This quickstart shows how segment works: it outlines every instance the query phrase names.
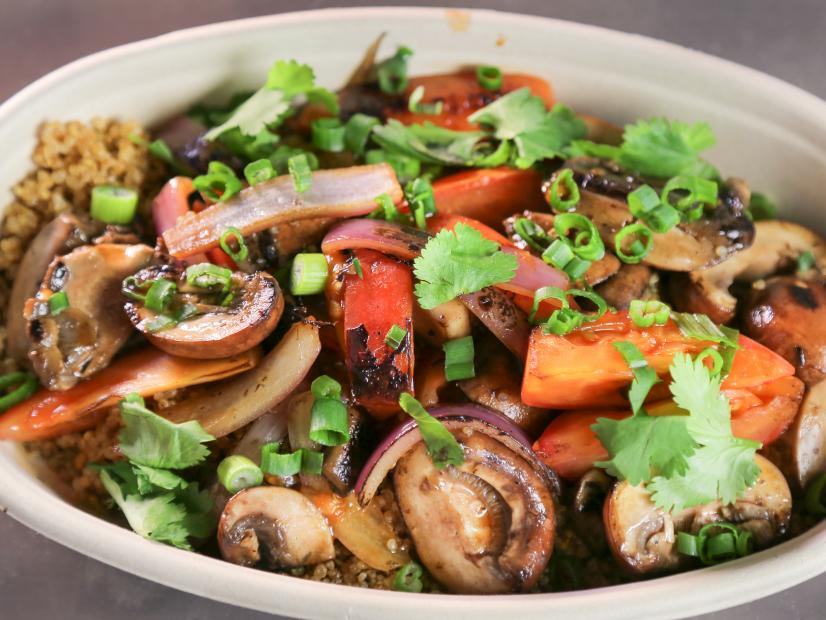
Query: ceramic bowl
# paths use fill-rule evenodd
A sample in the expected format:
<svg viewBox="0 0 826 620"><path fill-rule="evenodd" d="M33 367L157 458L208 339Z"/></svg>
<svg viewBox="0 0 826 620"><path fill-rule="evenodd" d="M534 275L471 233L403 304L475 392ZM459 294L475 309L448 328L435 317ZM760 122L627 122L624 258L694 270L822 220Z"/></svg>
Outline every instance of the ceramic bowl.
<svg viewBox="0 0 826 620"><path fill-rule="evenodd" d="M0 142L4 147L0 179L0 205L9 202L9 189L29 168L37 126L46 119L89 119L96 115L132 118L150 125L205 97L257 86L273 60L293 57L314 66L323 85L338 87L378 33L387 32L386 51L403 42L415 50L411 73L447 71L466 63L496 64L504 69L537 74L553 82L559 101L618 123L656 115L711 123L719 141L708 157L727 174L742 176L780 203L783 215L817 227L826 208L819 186L808 177L826 172L826 103L786 83L741 66L660 41L562 21L488 11L452 11L417 8L364 8L312 11L223 23L174 33L97 53L52 72L0 105ZM764 597L826 570L826 523L782 545L725 565L632 584L580 592L491 597L407 594L330 585L249 569L144 540L132 532L93 517L66 503L36 476L16 445L0 444L0 505L14 518L58 542L118 568L191 593L258 610L300 617L365 619L464 618L478 620L501 618L662 618L698 614Z"/></svg>

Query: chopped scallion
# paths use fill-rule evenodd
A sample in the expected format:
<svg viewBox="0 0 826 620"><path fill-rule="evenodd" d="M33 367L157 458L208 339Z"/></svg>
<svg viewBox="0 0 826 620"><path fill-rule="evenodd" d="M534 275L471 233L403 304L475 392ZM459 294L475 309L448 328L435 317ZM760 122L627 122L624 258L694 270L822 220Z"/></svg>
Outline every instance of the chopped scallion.
<svg viewBox="0 0 826 620"><path fill-rule="evenodd" d="M101 185L93 188L91 196L90 214L92 218L107 224L125 225L130 223L134 218L138 201L138 193L131 189L112 185Z"/></svg>
<svg viewBox="0 0 826 620"><path fill-rule="evenodd" d="M408 106L409 112L414 113L432 115L437 115L441 114L443 107L443 101L438 101L434 103L422 103L422 98L424 97L425 89L423 85L420 85L414 89L409 98Z"/></svg>
<svg viewBox="0 0 826 620"><path fill-rule="evenodd" d="M249 250L244 240L242 232L238 229L234 227L229 227L222 233L219 242L221 248L236 264L245 262L249 256Z"/></svg>
<svg viewBox="0 0 826 620"><path fill-rule="evenodd" d="M687 176L677 176L670 179L662 190L661 197L662 203L676 207L686 221L696 221L702 217L705 206L712 206L717 203L718 193L717 182L699 177ZM678 198L672 202L671 194L677 192Z"/></svg>
<svg viewBox="0 0 826 620"><path fill-rule="evenodd" d="M345 146L345 128L339 119L330 117L322 117L314 120L311 125L312 138L312 142L315 147L321 150L331 152L340 152L344 150Z"/></svg>
<svg viewBox="0 0 826 620"><path fill-rule="evenodd" d="M640 223L634 223L625 226L616 233L615 238L615 254L624 262L630 264L636 264L642 261L650 252L653 247L653 234L646 226Z"/></svg>
<svg viewBox="0 0 826 620"><path fill-rule="evenodd" d="M716 350L710 347L703 350L696 358L697 361L703 362L707 359L711 359L712 365L709 371L711 375L719 375L722 371L724 367L724 360L721 354Z"/></svg>
<svg viewBox="0 0 826 620"><path fill-rule="evenodd" d="M435 467L442 469L449 465L461 465L464 461L464 451L462 447L450 431L437 419L430 414L411 394L404 393L400 396L399 404L402 409L415 420L430 457Z"/></svg>
<svg viewBox="0 0 826 620"><path fill-rule="evenodd" d="M217 475L219 481L225 489L231 493L236 493L246 488L262 485L263 479L263 471L253 461L246 457L241 455L232 455L223 459L219 464L217 468Z"/></svg>
<svg viewBox="0 0 826 620"><path fill-rule="evenodd" d="M738 348L738 333L732 329L732 333L727 333L722 328L717 326L707 315L699 314L672 312L671 317L679 328L682 335L688 338L690 338L724 344L729 347Z"/></svg>
<svg viewBox="0 0 826 620"><path fill-rule="evenodd" d="M472 336L468 336L444 342L443 348L445 355L445 378L449 381L461 380L471 378L475 376L474 358L475 356L474 344Z"/></svg>
<svg viewBox="0 0 826 620"><path fill-rule="evenodd" d="M350 117L345 125L344 144L347 150L355 154L360 155L364 153L367 144L373 127L380 124L379 118L360 113L357 113Z"/></svg>
<svg viewBox="0 0 826 620"><path fill-rule="evenodd" d="M572 245L573 252L581 259L592 261L599 260L604 257L605 251L604 245L595 225L589 218L577 213L561 213L554 218L554 228L561 239L568 239L573 232L574 237Z"/></svg>
<svg viewBox="0 0 826 620"><path fill-rule="evenodd" d="M477 81L482 88L491 91L497 91L502 87L503 77L502 71L498 67L489 65L482 65L477 67L476 72Z"/></svg>
<svg viewBox="0 0 826 620"><path fill-rule="evenodd" d="M298 450L291 453L282 454L278 452L280 445L279 443L269 443L261 446L261 469L265 474L282 477L292 476L298 474L302 468L302 451Z"/></svg>
<svg viewBox="0 0 826 620"><path fill-rule="evenodd" d="M230 287L232 276L232 270L209 263L200 263L186 267L185 276L187 284L201 288L208 288L220 286L223 291L228 291Z"/></svg>
<svg viewBox="0 0 826 620"><path fill-rule="evenodd" d="M303 153L289 158L287 163L288 169L292 179L296 193L304 193L310 189L312 182L312 171L306 154Z"/></svg>
<svg viewBox="0 0 826 620"><path fill-rule="evenodd" d="M292 265L290 275L290 290L293 295L313 295L323 292L328 278L328 263L323 253L300 253L295 256Z"/></svg>
<svg viewBox="0 0 826 620"><path fill-rule="evenodd" d="M383 61L376 66L376 74L380 90L384 93L396 95L403 93L406 89L408 84L407 69L407 59L414 54L407 46L400 46L392 57Z"/></svg>
<svg viewBox="0 0 826 620"><path fill-rule="evenodd" d="M0 412L4 411L17 404L24 401L37 391L38 381L35 376L27 372L19 372L4 373L0 378L0 391L16 386L16 389L4 395L0 396Z"/></svg>
<svg viewBox="0 0 826 620"><path fill-rule="evenodd" d="M253 186L271 179L277 175L272 163L269 159L259 159L246 165L244 169L244 175L250 186Z"/></svg>
<svg viewBox="0 0 826 620"><path fill-rule="evenodd" d="M418 593L422 592L423 586L422 580L423 570L421 566L414 562L409 562L398 569L394 577L393 584L393 590L404 592Z"/></svg>
<svg viewBox="0 0 826 620"><path fill-rule="evenodd" d="M352 263L357 276L363 280L364 278L363 270L360 261L357 257L354 257Z"/></svg>
<svg viewBox="0 0 826 620"><path fill-rule="evenodd" d="M144 301L145 307L153 312L160 313L164 312L176 291L177 287L175 283L169 280L162 278L153 281L146 295Z"/></svg>
<svg viewBox="0 0 826 620"><path fill-rule="evenodd" d="M59 314L69 307L69 302L67 294L65 291L58 291L49 297L48 302L50 315L55 316Z"/></svg>
<svg viewBox="0 0 826 620"><path fill-rule="evenodd" d="M205 197L214 202L224 202L239 192L242 188L242 183L235 174L234 170L222 162L216 161L211 161L208 166L208 170L207 174L198 176L193 179L193 186Z"/></svg>
<svg viewBox="0 0 826 620"><path fill-rule="evenodd" d="M629 309L629 315L636 327L645 328L655 325L664 325L667 321L670 315L670 309L668 305L660 301L653 300L647 301L635 299L630 302Z"/></svg>
<svg viewBox="0 0 826 620"><path fill-rule="evenodd" d="M395 324L388 330L385 339L385 344L394 351L398 349L407 336L407 331Z"/></svg>
<svg viewBox="0 0 826 620"><path fill-rule="evenodd" d="M579 186L574 179L573 172L570 168L565 168L556 173L553 180L547 195L547 198L553 210L557 212L566 212L574 210L581 197Z"/></svg>

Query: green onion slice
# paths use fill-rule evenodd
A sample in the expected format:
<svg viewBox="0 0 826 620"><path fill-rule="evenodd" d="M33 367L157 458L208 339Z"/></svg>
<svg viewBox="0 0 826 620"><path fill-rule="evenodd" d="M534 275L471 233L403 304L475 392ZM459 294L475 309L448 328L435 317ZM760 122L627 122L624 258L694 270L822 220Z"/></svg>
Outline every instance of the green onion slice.
<svg viewBox="0 0 826 620"><path fill-rule="evenodd" d="M529 317L529 321L533 324L541 302L550 299L555 299L560 301L563 308L569 308L570 305L564 290L554 286L539 287L535 292L532 307Z"/></svg>
<svg viewBox="0 0 826 620"><path fill-rule="evenodd" d="M166 314L158 314L156 317L144 323L145 328L148 333L154 333L159 332L177 325L178 321L175 317L170 316Z"/></svg>
<svg viewBox="0 0 826 620"><path fill-rule="evenodd" d="M312 171L306 154L302 153L289 158L287 162L288 170L292 178L296 193L304 193L310 189L312 182Z"/></svg>
<svg viewBox="0 0 826 620"><path fill-rule="evenodd" d="M364 153L367 144L371 133L374 127L380 124L379 118L360 113L357 113L350 117L345 125L344 144L347 150L355 154L360 155Z"/></svg>
<svg viewBox="0 0 826 620"><path fill-rule="evenodd" d="M402 215L395 205L391 197L387 193L376 196L375 200L378 205L377 209L370 214L370 217L374 219L384 219L390 222L397 222L402 219Z"/></svg>
<svg viewBox="0 0 826 620"><path fill-rule="evenodd" d="M399 404L402 409L415 420L430 457L435 467L441 469L449 465L461 465L464 461L464 452L462 447L453 435L439 420L434 417L411 395L404 392L400 397Z"/></svg>
<svg viewBox="0 0 826 620"><path fill-rule="evenodd" d="M724 367L724 360L721 354L716 350L710 347L705 349L699 354L697 355L696 360L703 362L707 359L711 359L712 365L710 372L711 375L719 375L722 371Z"/></svg>
<svg viewBox="0 0 826 620"><path fill-rule="evenodd" d="M208 173L205 175L198 176L193 179L193 186L205 197L214 202L224 202L239 192L242 188L242 183L235 174L234 170L222 162L216 161L211 161L208 166Z"/></svg>
<svg viewBox="0 0 826 620"><path fill-rule="evenodd" d="M339 383L327 375L322 375L314 380L311 386L311 391L314 397L314 401L311 411L311 417L309 435L310 439L324 446L335 446L343 444L350 440L349 429L349 418L347 408L341 400L341 387Z"/></svg>
<svg viewBox="0 0 826 620"><path fill-rule="evenodd" d="M419 177L406 184L404 192L416 226L421 229L426 229L426 218L436 213L435 199L432 186L427 178Z"/></svg>
<svg viewBox="0 0 826 620"><path fill-rule="evenodd" d="M261 447L261 470L267 474L282 477L287 477L300 473L302 466L302 454L301 450L281 455L278 451L281 444L275 442L266 444Z"/></svg>
<svg viewBox="0 0 826 620"><path fill-rule="evenodd" d="M315 147L321 150L331 152L340 152L344 150L345 146L345 128L339 119L330 117L323 117L314 120L311 124L312 142Z"/></svg>
<svg viewBox="0 0 826 620"><path fill-rule="evenodd" d="M642 411L643 405L652 387L660 381L654 369L649 366L646 359L638 347L632 343L624 341L619 341L612 344L622 356L634 375L634 379L628 393L629 401L634 415L638 415Z"/></svg>
<svg viewBox="0 0 826 620"><path fill-rule="evenodd" d="M630 264L636 264L642 261L650 252L653 247L653 234L646 226L640 223L634 223L625 226L615 234L615 254L624 262Z"/></svg>
<svg viewBox="0 0 826 620"><path fill-rule="evenodd" d="M498 67L489 65L482 65L477 67L476 72L477 81L482 88L492 91L497 91L502 87L503 77L502 71Z"/></svg>
<svg viewBox="0 0 826 620"><path fill-rule="evenodd" d="M242 232L238 229L234 227L228 227L222 234L219 241L221 249L236 263L243 263L249 256L249 250L244 240ZM231 243L234 241L235 248Z"/></svg>
<svg viewBox="0 0 826 620"><path fill-rule="evenodd" d="M471 378L475 376L474 358L475 356L474 344L472 336L468 336L444 342L443 348L445 355L445 376L448 381L453 381Z"/></svg>
<svg viewBox="0 0 826 620"><path fill-rule="evenodd" d="M579 187L574 178L573 171L569 168L565 168L557 172L548 192L547 198L553 210L557 212L566 212L574 210L581 197Z"/></svg>
<svg viewBox="0 0 826 620"><path fill-rule="evenodd" d="M18 371L4 374L0 378L0 390L5 390L13 386L17 386L14 390L0 397L0 412L5 411L11 407L25 400L31 396L37 391L38 385L38 381L35 376L27 372Z"/></svg>
<svg viewBox="0 0 826 620"><path fill-rule="evenodd" d="M680 213L670 205L662 203L660 197L654 189L647 185L642 185L627 195L627 201L631 214L638 218L656 233L664 233L676 226L680 221Z"/></svg>
<svg viewBox="0 0 826 620"><path fill-rule="evenodd" d="M547 322L542 325L543 333L548 334L553 334L561 336L565 335L576 329L582 325L584 321L584 315L579 311L569 308L562 308L554 311L549 318Z"/></svg>
<svg viewBox="0 0 826 620"><path fill-rule="evenodd" d="M394 577L393 584L393 590L404 592L418 593L422 592L423 586L422 580L423 570L421 566L414 562L409 562L398 569Z"/></svg>
<svg viewBox="0 0 826 620"><path fill-rule="evenodd" d="M568 297L586 299L593 303L596 307L596 310L592 313L582 313L584 322L592 322L600 319L608 310L608 304L601 296L594 292L586 290L576 289L569 289L566 293Z"/></svg>
<svg viewBox="0 0 826 620"><path fill-rule="evenodd" d="M423 85L420 85L414 89L409 98L408 108L411 113L415 113L431 115L440 115L443 109L443 101L438 101L434 103L422 103L421 101L424 96L425 89Z"/></svg>
<svg viewBox="0 0 826 620"><path fill-rule="evenodd" d="M243 489L261 485L263 481L263 471L253 461L246 457L241 455L232 455L223 459L219 464L217 470L218 479L225 489L231 493L237 493Z"/></svg>
<svg viewBox="0 0 826 620"><path fill-rule="evenodd" d="M554 219L554 229L561 238L568 238L570 234L574 232L573 252L580 258L591 261L599 260L604 257L605 249L601 238L594 224L589 218L577 213L564 213L557 215Z"/></svg>
<svg viewBox="0 0 826 620"><path fill-rule="evenodd" d="M739 333L735 330L728 330L717 326L707 315L699 314L672 312L671 317L679 328L682 335L688 338L703 340L722 344L735 349L739 348L738 339Z"/></svg>
<svg viewBox="0 0 826 620"><path fill-rule="evenodd" d="M318 475L322 473L324 457L324 453L319 451L315 451L303 448L298 451L301 453L301 471L309 474Z"/></svg>
<svg viewBox="0 0 826 620"><path fill-rule="evenodd" d="M357 276L363 280L364 278L363 270L360 261L357 257L354 257L352 263Z"/></svg>
<svg viewBox="0 0 826 620"><path fill-rule="evenodd" d="M65 291L58 291L49 297L48 302L50 315L54 316L58 315L66 309L69 308L69 302L67 294Z"/></svg>
<svg viewBox="0 0 826 620"><path fill-rule="evenodd" d="M718 187L716 182L698 177L688 176L679 176L669 179L662 191L661 198L662 204L675 206L687 221L695 221L702 217L705 205L712 206L716 204L718 196ZM671 194L678 191L679 197L672 202Z"/></svg>
<svg viewBox="0 0 826 620"><path fill-rule="evenodd" d="M186 267L185 276L187 284L201 288L209 288L219 286L225 292L229 290L232 277L232 270L209 263L200 263Z"/></svg>
<svg viewBox="0 0 826 620"><path fill-rule="evenodd" d="M636 327L645 328L655 325L663 325L668 321L671 311L668 305L660 301L653 300L647 301L635 299L630 302L629 309L629 315Z"/></svg>
<svg viewBox="0 0 826 620"><path fill-rule="evenodd" d="M243 172L246 179L250 186L253 186L271 179L277 175L272 163L269 159L259 159L246 165Z"/></svg>
<svg viewBox="0 0 826 620"><path fill-rule="evenodd" d="M395 324L388 330L385 339L387 346L394 350L398 349L407 336L408 331Z"/></svg>
<svg viewBox="0 0 826 620"><path fill-rule="evenodd" d="M545 230L531 219L524 217L514 219L513 228L517 235L528 245L537 252L543 253L552 242L551 238Z"/></svg>
<svg viewBox="0 0 826 620"><path fill-rule="evenodd" d="M131 189L112 185L101 185L92 189L90 212L92 218L107 224L125 225L130 223L134 218L138 202L138 193Z"/></svg>
<svg viewBox="0 0 826 620"><path fill-rule="evenodd" d="M290 274L290 289L292 294L297 296L317 294L323 292L328 278L328 265L326 257L321 253L301 253L296 255L293 261Z"/></svg>
<svg viewBox="0 0 826 620"><path fill-rule="evenodd" d="M145 296L144 303L147 309L157 313L163 313L172 299L177 289L176 283L159 277L159 279L153 281Z"/></svg>

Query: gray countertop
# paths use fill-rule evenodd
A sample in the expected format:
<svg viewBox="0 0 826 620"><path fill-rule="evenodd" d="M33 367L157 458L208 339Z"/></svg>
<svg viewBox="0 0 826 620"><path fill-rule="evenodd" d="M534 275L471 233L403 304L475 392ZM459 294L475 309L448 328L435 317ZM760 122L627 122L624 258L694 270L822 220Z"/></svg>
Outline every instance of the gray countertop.
<svg viewBox="0 0 826 620"><path fill-rule="evenodd" d="M826 4L821 0L698 0L679 2L675 0L506 0L483 2L382 2L382 4L430 4L495 8L588 23L664 39L708 52L767 72L826 98L826 82L823 71L826 64ZM186 3L157 0L0 0L0 102L34 79L67 62L97 50L181 28L230 19L302 9L369 4L366 0L359 2L290 2L275 0L202 0ZM56 618L75 620L166 618L208 620L253 620L267 616L178 592L103 565L49 541L0 513L0 617L5 619ZM743 620L823 618L826 604L826 574L783 593L736 608L704 617Z"/></svg>

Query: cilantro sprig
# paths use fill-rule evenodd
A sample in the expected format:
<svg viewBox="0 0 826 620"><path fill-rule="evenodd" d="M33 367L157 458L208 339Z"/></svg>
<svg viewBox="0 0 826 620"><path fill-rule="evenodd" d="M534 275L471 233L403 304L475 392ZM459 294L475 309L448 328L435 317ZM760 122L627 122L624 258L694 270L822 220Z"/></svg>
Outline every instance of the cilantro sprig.
<svg viewBox="0 0 826 620"><path fill-rule="evenodd" d="M119 450L130 460L104 465L96 465L103 485L123 514L134 531L146 538L186 549L191 549L190 537L202 538L209 535L214 525L209 513L213 505L208 493L171 470L187 468L201 463L210 453L203 444L214 439L196 421L175 424L149 410L140 395L130 394L120 404L124 427L119 435Z"/></svg>
<svg viewBox="0 0 826 620"><path fill-rule="evenodd" d="M526 168L543 159L563 156L565 147L573 140L583 137L586 133L585 123L568 108L559 103L549 112L543 100L531 94L527 87L506 94L470 116L469 121L481 124L483 129L476 131L458 131L442 128L430 123L405 125L391 118L386 125L373 127L373 140L389 152L397 153L430 164L472 167L489 167L509 164L522 168Z"/></svg>
<svg viewBox="0 0 826 620"><path fill-rule="evenodd" d="M483 237L479 231L463 223L458 223L453 230L443 230L430 240L414 263L414 272L419 281L414 290L421 306L427 310L465 294L476 292L492 285L510 281L514 276L519 263L515 257L502 251L499 244Z"/></svg>
<svg viewBox="0 0 826 620"><path fill-rule="evenodd" d="M659 178L667 178L684 175L712 178L719 176L717 171L700 157L700 153L714 145L716 140L713 132L707 123L698 123L691 125L678 121L672 121L662 118L653 118L649 120L641 120L625 127L622 144L618 146L599 144L585 140L574 140L566 152L570 156L589 156L614 160L624 167L644 175Z"/></svg>
<svg viewBox="0 0 826 620"><path fill-rule="evenodd" d="M676 405L688 415L649 416L640 405L630 417L621 420L599 419L592 428L608 451L611 459L597 464L610 474L636 485L645 483L655 504L667 511L679 510L718 499L727 504L734 502L743 491L755 482L760 471L753 459L761 443L734 437L731 431L729 402L720 391L722 375L711 373L701 359L693 359L685 354L677 354L670 367L671 382L669 387ZM645 398L644 387L650 380L640 376L639 351L625 346L618 348L636 371L633 387L635 404Z"/></svg>

